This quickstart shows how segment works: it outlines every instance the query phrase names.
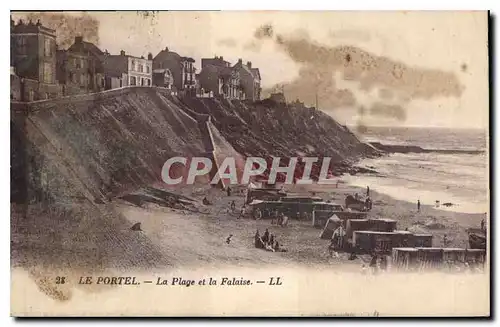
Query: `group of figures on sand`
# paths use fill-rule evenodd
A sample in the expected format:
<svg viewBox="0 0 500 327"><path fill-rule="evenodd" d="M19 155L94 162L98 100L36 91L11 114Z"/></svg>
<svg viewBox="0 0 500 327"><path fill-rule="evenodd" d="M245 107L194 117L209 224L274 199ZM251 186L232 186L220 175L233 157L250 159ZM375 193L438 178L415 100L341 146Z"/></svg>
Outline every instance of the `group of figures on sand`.
<svg viewBox="0 0 500 327"><path fill-rule="evenodd" d="M275 252L287 252L287 249L286 249L282 247L274 234L269 233L269 229L268 231L267 227L263 235L261 237L259 230L256 231L255 238L255 247L259 249L265 249L266 251Z"/></svg>

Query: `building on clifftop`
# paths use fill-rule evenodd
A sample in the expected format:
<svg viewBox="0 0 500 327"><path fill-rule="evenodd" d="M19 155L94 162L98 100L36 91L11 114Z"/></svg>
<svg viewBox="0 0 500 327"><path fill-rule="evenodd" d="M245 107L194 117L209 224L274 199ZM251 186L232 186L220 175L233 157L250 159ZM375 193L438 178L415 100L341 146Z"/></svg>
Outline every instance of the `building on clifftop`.
<svg viewBox="0 0 500 327"><path fill-rule="evenodd" d="M193 58L180 56L177 52L170 51L167 46L165 49L160 51L153 59L153 69L169 69L173 77L175 88L179 91L194 96L196 93L196 69L194 65L195 60Z"/></svg>
<svg viewBox="0 0 500 327"><path fill-rule="evenodd" d="M252 101L260 100L261 88L261 78L259 69L252 67L252 62L248 62L244 65L242 59L239 59L237 64L232 67L234 71L238 72L240 80L240 84L242 89L245 94L246 98Z"/></svg>
<svg viewBox="0 0 500 327"><path fill-rule="evenodd" d="M100 50L95 44L84 41L82 36L76 36L73 44L66 50L57 50L57 79L63 86L63 95L69 95L85 93L95 93L105 90L105 78L103 64L105 53Z"/></svg>
<svg viewBox="0 0 500 327"><path fill-rule="evenodd" d="M39 20L36 24L31 21L25 23L21 20L16 24L11 18L11 67L14 67L15 76L20 80L14 84L19 88L15 92L11 92L11 99L19 101L33 101L59 97L61 93L61 89L56 80L56 31L42 25Z"/></svg>
<svg viewBox="0 0 500 327"><path fill-rule="evenodd" d="M106 89L110 89L118 87L131 86L152 86L153 74L153 67L152 54L148 54L148 58L127 55L124 50L120 50L120 55L106 55L103 62L106 79Z"/></svg>
<svg viewBox="0 0 500 327"><path fill-rule="evenodd" d="M206 58L202 59L202 69L198 77L202 93L209 93L215 96L221 96L228 99L244 99L245 95L242 89L238 70L232 69L231 64L223 59L224 58L215 56L214 58Z"/></svg>

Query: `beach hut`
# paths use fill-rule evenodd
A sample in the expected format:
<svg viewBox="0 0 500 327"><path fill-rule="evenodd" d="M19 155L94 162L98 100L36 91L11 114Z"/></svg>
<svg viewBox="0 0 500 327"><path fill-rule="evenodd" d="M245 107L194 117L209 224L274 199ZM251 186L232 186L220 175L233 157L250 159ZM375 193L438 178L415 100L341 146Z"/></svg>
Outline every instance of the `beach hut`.
<svg viewBox="0 0 500 327"><path fill-rule="evenodd" d="M484 264L486 261L486 250L482 249L466 249L465 254L465 258L466 262L473 262L479 264Z"/></svg>
<svg viewBox="0 0 500 327"><path fill-rule="evenodd" d="M445 251L441 248L424 247L426 248L417 248L418 252L418 260L422 268L440 268L443 264L444 252Z"/></svg>
<svg viewBox="0 0 500 327"><path fill-rule="evenodd" d="M396 227L397 223L395 220L389 219L349 219L346 226L348 239L352 237L355 231L370 231L389 232L393 232Z"/></svg>
<svg viewBox="0 0 500 327"><path fill-rule="evenodd" d="M432 242L433 238L432 234L414 234L413 239L413 246L416 247L432 247Z"/></svg>
<svg viewBox="0 0 500 327"><path fill-rule="evenodd" d="M353 234L352 242L354 246L363 252L369 253L374 252L384 254L390 254L392 250L392 238L394 233L390 232L370 231L354 231Z"/></svg>
<svg viewBox="0 0 500 327"><path fill-rule="evenodd" d="M368 219L357 219L353 220L349 219L348 221L347 219L346 229L348 238L352 238L355 231L368 230L370 230L370 224Z"/></svg>
<svg viewBox="0 0 500 327"><path fill-rule="evenodd" d="M385 232L392 232L396 229L397 223L397 221L392 219L370 219L370 225L372 225L371 230Z"/></svg>
<svg viewBox="0 0 500 327"><path fill-rule="evenodd" d="M331 239L335 230L341 225L342 221L335 215L334 215L328 219L320 235L321 240L322 239Z"/></svg>
<svg viewBox="0 0 500 327"><path fill-rule="evenodd" d="M393 242L393 246L396 247L400 247L405 248L414 246L414 234L408 231L396 230L398 231L394 231Z"/></svg>
<svg viewBox="0 0 500 327"><path fill-rule="evenodd" d="M418 250L415 248L411 248L405 247L407 248L392 248L392 267L395 269L404 269L402 270L410 269L418 267Z"/></svg>
<svg viewBox="0 0 500 327"><path fill-rule="evenodd" d="M463 263L465 262L465 255L466 249L460 248L443 248L443 260L444 262Z"/></svg>

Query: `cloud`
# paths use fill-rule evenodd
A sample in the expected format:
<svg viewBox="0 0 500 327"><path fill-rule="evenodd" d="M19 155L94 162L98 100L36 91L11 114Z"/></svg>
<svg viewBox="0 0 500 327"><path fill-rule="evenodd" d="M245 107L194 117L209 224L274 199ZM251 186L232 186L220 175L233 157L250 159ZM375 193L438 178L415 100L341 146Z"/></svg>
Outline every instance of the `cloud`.
<svg viewBox="0 0 500 327"><path fill-rule="evenodd" d="M255 30L254 34L254 38L258 40L269 38L272 38L274 34L273 26L270 24L265 24L260 26Z"/></svg>
<svg viewBox="0 0 500 327"><path fill-rule="evenodd" d="M218 45L232 48L236 47L238 43L237 42L235 39L231 38L225 38L217 41L217 43Z"/></svg>
<svg viewBox="0 0 500 327"><path fill-rule="evenodd" d="M379 102L374 103L370 109L370 115L375 116L379 116L383 117L394 118L400 121L405 121L407 116L405 108L400 105L396 104L386 104Z"/></svg>
<svg viewBox="0 0 500 327"><path fill-rule="evenodd" d="M287 35L275 33L272 25L266 24L256 29L254 33L254 41L259 42L272 41L277 47L296 63L302 66L298 77L285 87L287 99L298 97L307 103L312 104L317 91L320 101L320 108L329 110L341 106L357 104L355 93L369 94L372 100L371 114L390 116L402 121L407 117L404 107L399 103L385 104L385 100L392 100L405 103L418 99L430 100L440 97L460 97L464 91L464 87L454 73L441 70L410 66L404 63L385 56L378 56L358 47L349 45L331 46L320 44L311 39L307 33L302 30ZM338 72L343 80L355 82L358 86L356 90L337 90L333 76ZM372 91L378 91L372 96Z"/></svg>
<svg viewBox="0 0 500 327"><path fill-rule="evenodd" d="M40 12L24 13L25 20L31 20L35 22L39 19L43 25L56 30L56 38L59 48L65 49L73 44L75 36L83 36L83 40L97 44L99 44L99 20L84 12L78 15L63 13Z"/></svg>
<svg viewBox="0 0 500 327"><path fill-rule="evenodd" d="M349 29L343 29L341 30L335 30L328 32L328 36L333 39L344 39L353 40L353 39L364 42L367 42L371 40L371 36L369 32L361 30Z"/></svg>
<svg viewBox="0 0 500 327"><path fill-rule="evenodd" d="M254 41L250 41L250 42L245 43L243 47L244 50L255 52L259 52L261 50L262 44L258 42Z"/></svg>

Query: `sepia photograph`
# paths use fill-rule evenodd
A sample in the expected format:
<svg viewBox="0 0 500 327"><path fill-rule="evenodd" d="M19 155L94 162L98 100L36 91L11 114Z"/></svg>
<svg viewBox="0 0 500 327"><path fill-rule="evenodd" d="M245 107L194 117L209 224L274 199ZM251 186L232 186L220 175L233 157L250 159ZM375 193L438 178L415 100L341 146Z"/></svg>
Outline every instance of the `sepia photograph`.
<svg viewBox="0 0 500 327"><path fill-rule="evenodd" d="M489 11L14 11L10 12L10 222L11 317L490 317L490 148Z"/></svg>

